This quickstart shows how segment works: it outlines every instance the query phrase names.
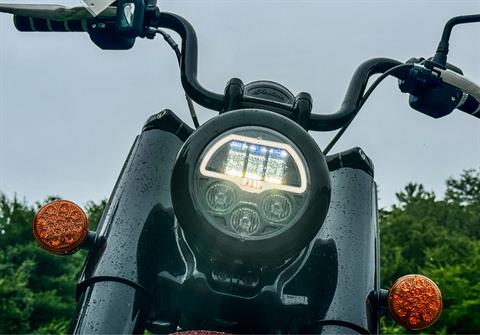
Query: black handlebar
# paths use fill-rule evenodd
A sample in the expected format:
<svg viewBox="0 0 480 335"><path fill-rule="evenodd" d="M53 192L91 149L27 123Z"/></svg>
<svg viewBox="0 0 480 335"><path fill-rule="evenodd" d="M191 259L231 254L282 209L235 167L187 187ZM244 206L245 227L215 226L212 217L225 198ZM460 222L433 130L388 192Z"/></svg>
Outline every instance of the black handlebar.
<svg viewBox="0 0 480 335"><path fill-rule="evenodd" d="M359 104L364 94L369 78L373 75L385 72L398 65L403 64L400 62L392 59L384 58L374 58L364 62L358 67L353 75L340 108L336 113L329 115L312 114L311 116L309 129L320 131L328 131L337 129L342 127L352 120L358 110ZM401 72L393 74L398 78L402 78L403 74L407 75L407 72Z"/></svg>
<svg viewBox="0 0 480 335"><path fill-rule="evenodd" d="M204 107L220 111L224 108L225 102L225 95L209 91L200 85L197 78L198 50L198 46L196 34L193 28L189 22L183 18L175 14L163 12L159 14L154 25L155 27L171 29L178 33L182 39L181 79L184 88L188 95L195 101ZM329 131L341 128L351 120L356 114L358 105L364 93L368 80L372 75L384 72L402 63L395 60L384 58L376 58L367 61L360 65L354 74L346 93L344 100L339 111L333 114L329 115L312 114L308 123L307 128L315 131ZM254 107L259 108L263 106L290 118L294 118L293 105L272 101L268 101L245 96L239 103L239 108L250 108Z"/></svg>
<svg viewBox="0 0 480 335"><path fill-rule="evenodd" d="M224 94L216 93L208 90L200 84L197 77L198 61L198 44L195 30L187 20L180 16L172 13L161 12L157 9L151 12L145 25L149 27L170 29L178 33L182 40L182 55L180 63L181 71L181 81L187 95L193 100L204 107L218 111L224 110L227 102ZM383 73L403 63L392 59L384 58L375 58L366 61L359 66L354 73L347 90L340 108L337 112L329 115L311 114L305 125L306 129L316 131L331 131L341 128L350 122L357 113L369 79L373 75ZM60 32L77 31L91 32L89 29L93 19L58 21L14 15L15 27L20 31L56 31ZM284 103L256 98L249 96L242 96L236 107L241 108L263 108L273 111L295 120L294 104ZM470 97L458 108L470 114L478 114L478 101ZM404 68L391 74L400 79L405 79L408 74L408 70Z"/></svg>
<svg viewBox="0 0 480 335"><path fill-rule="evenodd" d="M201 105L208 108L218 111L222 110L224 105L224 95L215 93L208 90L201 86L197 79L198 55L198 45L195 30L189 22L183 18L175 14L167 13L159 13L153 25L158 28L165 28L170 29L178 33L182 40L181 77L182 84L188 96Z"/></svg>

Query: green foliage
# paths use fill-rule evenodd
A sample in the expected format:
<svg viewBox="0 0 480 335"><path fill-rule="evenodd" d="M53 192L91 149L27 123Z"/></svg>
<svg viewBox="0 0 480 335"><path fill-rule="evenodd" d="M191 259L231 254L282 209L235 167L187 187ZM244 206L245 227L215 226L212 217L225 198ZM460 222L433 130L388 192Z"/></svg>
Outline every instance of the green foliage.
<svg viewBox="0 0 480 335"><path fill-rule="evenodd" d="M81 251L71 256L56 256L46 252L37 245L32 235L31 223L36 212L43 203L38 203L34 206L30 206L16 199L8 200L4 195L0 194L0 334L7 333L64 334L68 329L68 325L75 307L75 283L87 252ZM92 202L86 205L91 230L97 226L106 202L102 201L97 204ZM59 198L50 196L44 203Z"/></svg>
<svg viewBox="0 0 480 335"><path fill-rule="evenodd" d="M381 243L381 274L383 287L389 287L397 277L410 273L418 273L423 274L434 280L442 291L444 302L444 310L440 319L435 325L427 329L428 333L466 333L471 334L480 332L480 283L478 279L480 275L480 173L468 169L457 179L449 179L444 199L437 199L432 192L428 192L419 184L409 184L397 196L399 203L388 210L381 210L380 215ZM406 333L407 331L387 320L382 320L382 333Z"/></svg>
<svg viewBox="0 0 480 335"><path fill-rule="evenodd" d="M94 201L89 201L86 205L86 210L88 215L89 225L89 229L93 231L94 231L98 228L97 227L100 222L103 212L107 205L107 201L105 198L98 203L92 202Z"/></svg>
<svg viewBox="0 0 480 335"><path fill-rule="evenodd" d="M402 192L397 193L398 203L387 210L380 210L382 279L382 287L389 287L396 278L409 273L421 273L433 279L442 290L444 301L444 311L438 323L426 331L437 334L466 333L480 333L480 212L480 173L472 170L467 170L457 179L450 178L447 182L447 188L444 199L440 199L419 184L408 184ZM44 251L34 242L31 231L31 222L41 203L31 206L16 199L10 200L0 194L0 333L65 334L75 306L74 293L75 283L84 260L86 252L82 251L67 257L55 256ZM91 230L95 229L106 205L106 200L98 203L89 202L86 206ZM386 334L403 334L408 332L394 323L387 317L381 320L381 331Z"/></svg>
<svg viewBox="0 0 480 335"><path fill-rule="evenodd" d="M29 320L32 314L34 301L33 297L33 293L28 286L34 264L31 260L26 259L18 266L9 261L7 254L0 250L0 318L2 319L0 323L0 333L26 333L29 329Z"/></svg>
<svg viewBox="0 0 480 335"><path fill-rule="evenodd" d="M69 326L70 320L66 319L54 319L40 326L40 327L36 329L35 334L40 335L62 334L66 334Z"/></svg>

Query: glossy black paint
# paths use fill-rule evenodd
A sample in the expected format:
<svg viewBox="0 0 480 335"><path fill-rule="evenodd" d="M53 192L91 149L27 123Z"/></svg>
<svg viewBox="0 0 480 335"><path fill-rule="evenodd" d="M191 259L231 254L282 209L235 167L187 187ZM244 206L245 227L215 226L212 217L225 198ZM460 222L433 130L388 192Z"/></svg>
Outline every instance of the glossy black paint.
<svg viewBox="0 0 480 335"><path fill-rule="evenodd" d="M170 238L175 237L178 247L178 251L170 253L177 260L165 266L165 270L159 273L158 280L157 301L163 300L168 305L156 305L148 327L155 331L161 331L155 324L170 324L181 318L183 328L204 329L214 329L241 333L250 332L270 332L274 331L340 334L349 333L378 333L378 310L371 299L372 293L378 291L378 252L375 184L372 177L364 171L347 167L332 171L332 199L330 209L324 224L315 238L306 249L279 267L258 269L212 263L191 249L177 223ZM331 325L316 326L315 322L320 320Z"/></svg>
<svg viewBox="0 0 480 335"><path fill-rule="evenodd" d="M170 193L170 172L182 142L177 136L162 129L179 129L175 126L163 124L160 116L152 117L135 143L124 167L98 229L96 245L91 249L78 286L78 308L70 329L72 333L142 332L145 326L154 333L166 333L175 331L178 324L183 329L212 329L236 332L275 332L376 333L378 329L378 311L368 298L378 289L378 252L375 185L372 176L361 168L331 166L332 194L330 209L324 224L312 242L303 250L280 265L257 267L213 261L197 252L190 246L173 214ZM364 157L357 152L352 159L362 161ZM168 117L163 122L177 122L175 117ZM333 162L339 158L330 156L328 160Z"/></svg>
<svg viewBox="0 0 480 335"><path fill-rule="evenodd" d="M158 130L150 130L141 134L134 145L114 191L108 207L97 230L97 236L108 239L97 253L90 253L89 257L96 258L93 263L87 259L87 265L82 274L81 281L85 283L99 277L119 277L142 287L148 291L152 291L157 265L158 241L157 237L163 224L173 223L174 217L170 197L170 179L172 167L176 156L175 147L179 148L182 142L173 134Z"/></svg>
<svg viewBox="0 0 480 335"><path fill-rule="evenodd" d="M372 298L371 294L379 290L379 251L376 185L371 176L361 170L346 167L332 172L332 199L329 213L323 226L319 233L318 238L329 238L335 240L338 256L338 279L335 294L324 318L328 320L337 319L355 324L374 333L378 333L378 311Z"/></svg>
<svg viewBox="0 0 480 335"><path fill-rule="evenodd" d="M87 287L79 299L74 319L72 321L69 333L74 334L143 334L145 322L148 316L151 300L146 293L128 284L116 281L101 281Z"/></svg>
<svg viewBox="0 0 480 335"><path fill-rule="evenodd" d="M183 262L159 273L158 280L157 301L162 300L168 304L159 304L155 306L148 328L154 331L163 331L152 325L170 323L180 320L180 326L184 329L213 329L239 333L251 333L283 331L299 332L301 326L314 317L320 317L324 314L335 291L337 276L336 248L333 240L317 240L296 257L275 268L250 268L212 262L191 250L177 224L175 236L180 252L174 257ZM288 284L293 278L299 278L296 283Z"/></svg>
<svg viewBox="0 0 480 335"><path fill-rule="evenodd" d="M162 233L166 227L171 228L174 222L174 217L170 196L170 177L176 155L182 142L175 134L154 128L143 132L136 140L126 161L98 228L96 241L89 253L77 287L77 297L83 296L70 330L76 333L81 333L91 324L106 322L103 317L107 316L112 324L129 329L143 330L146 315L152 302L151 294L155 289L156 277L168 254L162 253ZM102 313L91 307L94 299L100 302ZM107 328L97 327L87 333L105 333ZM126 309L130 310L131 318L125 318ZM124 295L125 299L120 299L116 295ZM139 308L133 309L133 302ZM137 314L144 317L132 317Z"/></svg>

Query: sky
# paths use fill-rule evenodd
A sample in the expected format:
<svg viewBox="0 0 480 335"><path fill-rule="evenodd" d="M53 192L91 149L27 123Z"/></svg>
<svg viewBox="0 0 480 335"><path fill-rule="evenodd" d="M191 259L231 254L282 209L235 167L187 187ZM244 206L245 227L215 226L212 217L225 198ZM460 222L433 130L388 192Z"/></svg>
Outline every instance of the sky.
<svg viewBox="0 0 480 335"><path fill-rule="evenodd" d="M133 141L147 117L168 107L191 124L179 77L179 72L173 52L163 40L138 40L134 48L128 51L103 51L94 46L85 33L19 33L14 29L11 16L0 13L0 191L11 197L25 198L29 203L45 199L49 195L57 195L83 205L89 200L99 200L109 196ZM338 110L352 73L358 65L369 58L382 56L404 61L412 57L431 57L434 53L445 22L452 16L480 13L480 1L373 1L245 1L159 0L160 9L185 16L195 27L199 41L199 80L208 89L223 93L225 83L232 77L241 78L245 83L263 79L277 81L296 94L304 90L314 97L314 113L329 114ZM480 168L480 120L458 111L437 121L408 107L408 96L400 93L395 79L389 78L380 85L332 152L339 152L359 145L375 163L375 179L379 186L379 203L382 208L396 203L395 192L401 191L408 182L422 182L426 189L442 195L447 177L457 177L467 168ZM455 27L451 38L449 62L461 67L469 78L480 83L480 23ZM320 147L324 148L335 133L312 133ZM199 118L202 123L215 116L214 112L197 107ZM44 2L70 5L78 1L58 1Z"/></svg>

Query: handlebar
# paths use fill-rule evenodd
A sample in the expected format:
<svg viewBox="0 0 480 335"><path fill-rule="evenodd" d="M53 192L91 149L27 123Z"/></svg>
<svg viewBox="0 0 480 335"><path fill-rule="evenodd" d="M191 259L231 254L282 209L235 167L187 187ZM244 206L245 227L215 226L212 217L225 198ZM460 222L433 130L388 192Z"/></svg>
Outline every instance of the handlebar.
<svg viewBox="0 0 480 335"><path fill-rule="evenodd" d="M349 123L355 116L358 110L359 104L364 94L369 78L376 74L383 73L402 63L393 59L383 58L375 58L366 61L359 66L353 75L340 108L336 113L329 115L312 114L310 120L311 130L328 131L340 128ZM392 73L398 78L404 78L402 77L408 73L405 71L400 71L397 73Z"/></svg>
<svg viewBox="0 0 480 335"><path fill-rule="evenodd" d="M224 104L224 95L215 93L208 90L201 86L197 78L198 56L198 45L195 31L191 24L185 19L176 14L168 13L158 13L155 21L152 25L157 28L165 28L173 30L180 35L182 41L181 75L182 84L187 94L196 102L205 107L218 111L222 111Z"/></svg>
<svg viewBox="0 0 480 335"><path fill-rule="evenodd" d="M23 32L88 32L88 19L76 20L66 20L62 21L47 19L22 16L14 15L14 24L17 30Z"/></svg>
<svg viewBox="0 0 480 335"><path fill-rule="evenodd" d="M183 86L188 95L195 101L204 107L220 111L224 108L225 96L220 94L209 91L202 87L197 78L198 50L197 38L194 29L188 21L178 15L164 12L159 14L154 26L158 28L164 28L171 29L178 33L182 39L182 43L181 78ZM367 61L359 66L353 76L340 109L336 113L329 115L312 114L308 122L307 129L317 131L330 131L340 128L346 124L355 116L358 105L364 93L368 80L372 75L384 72L402 63L395 60L384 58L376 58ZM258 99L251 97L244 97L239 104L239 108L264 107L277 112L290 118L294 118L293 105L277 102ZM402 77L402 73L397 73L397 76Z"/></svg>
<svg viewBox="0 0 480 335"><path fill-rule="evenodd" d="M191 24L181 16L171 13L161 12L156 8L145 17L145 26L151 29L163 28L170 29L179 34L182 40L181 49L181 81L187 95L193 100L204 107L221 112L225 108L227 97L223 94L209 91L200 84L197 77L198 63L198 44L195 31ZM369 78L373 75L383 73L403 63L392 59L384 58L376 58L365 61L357 68L353 75L339 110L332 114L324 115L311 113L304 128L315 131L331 131L344 127L354 118L360 107L360 103L364 95ZM36 18L14 15L15 27L20 31L56 31L60 32L73 31L83 31L91 33L92 28L97 19L88 19L59 21L40 18ZM237 105L238 108L264 108L278 113L292 119L296 119L294 104L284 103L256 98L249 96L242 96ZM480 111L479 102L471 96L480 97L479 87L470 82L467 99L456 107L480 118ZM468 82L461 76L445 71L442 74L446 79L464 83ZM390 74L399 79L405 79L408 74L408 69L402 68Z"/></svg>

